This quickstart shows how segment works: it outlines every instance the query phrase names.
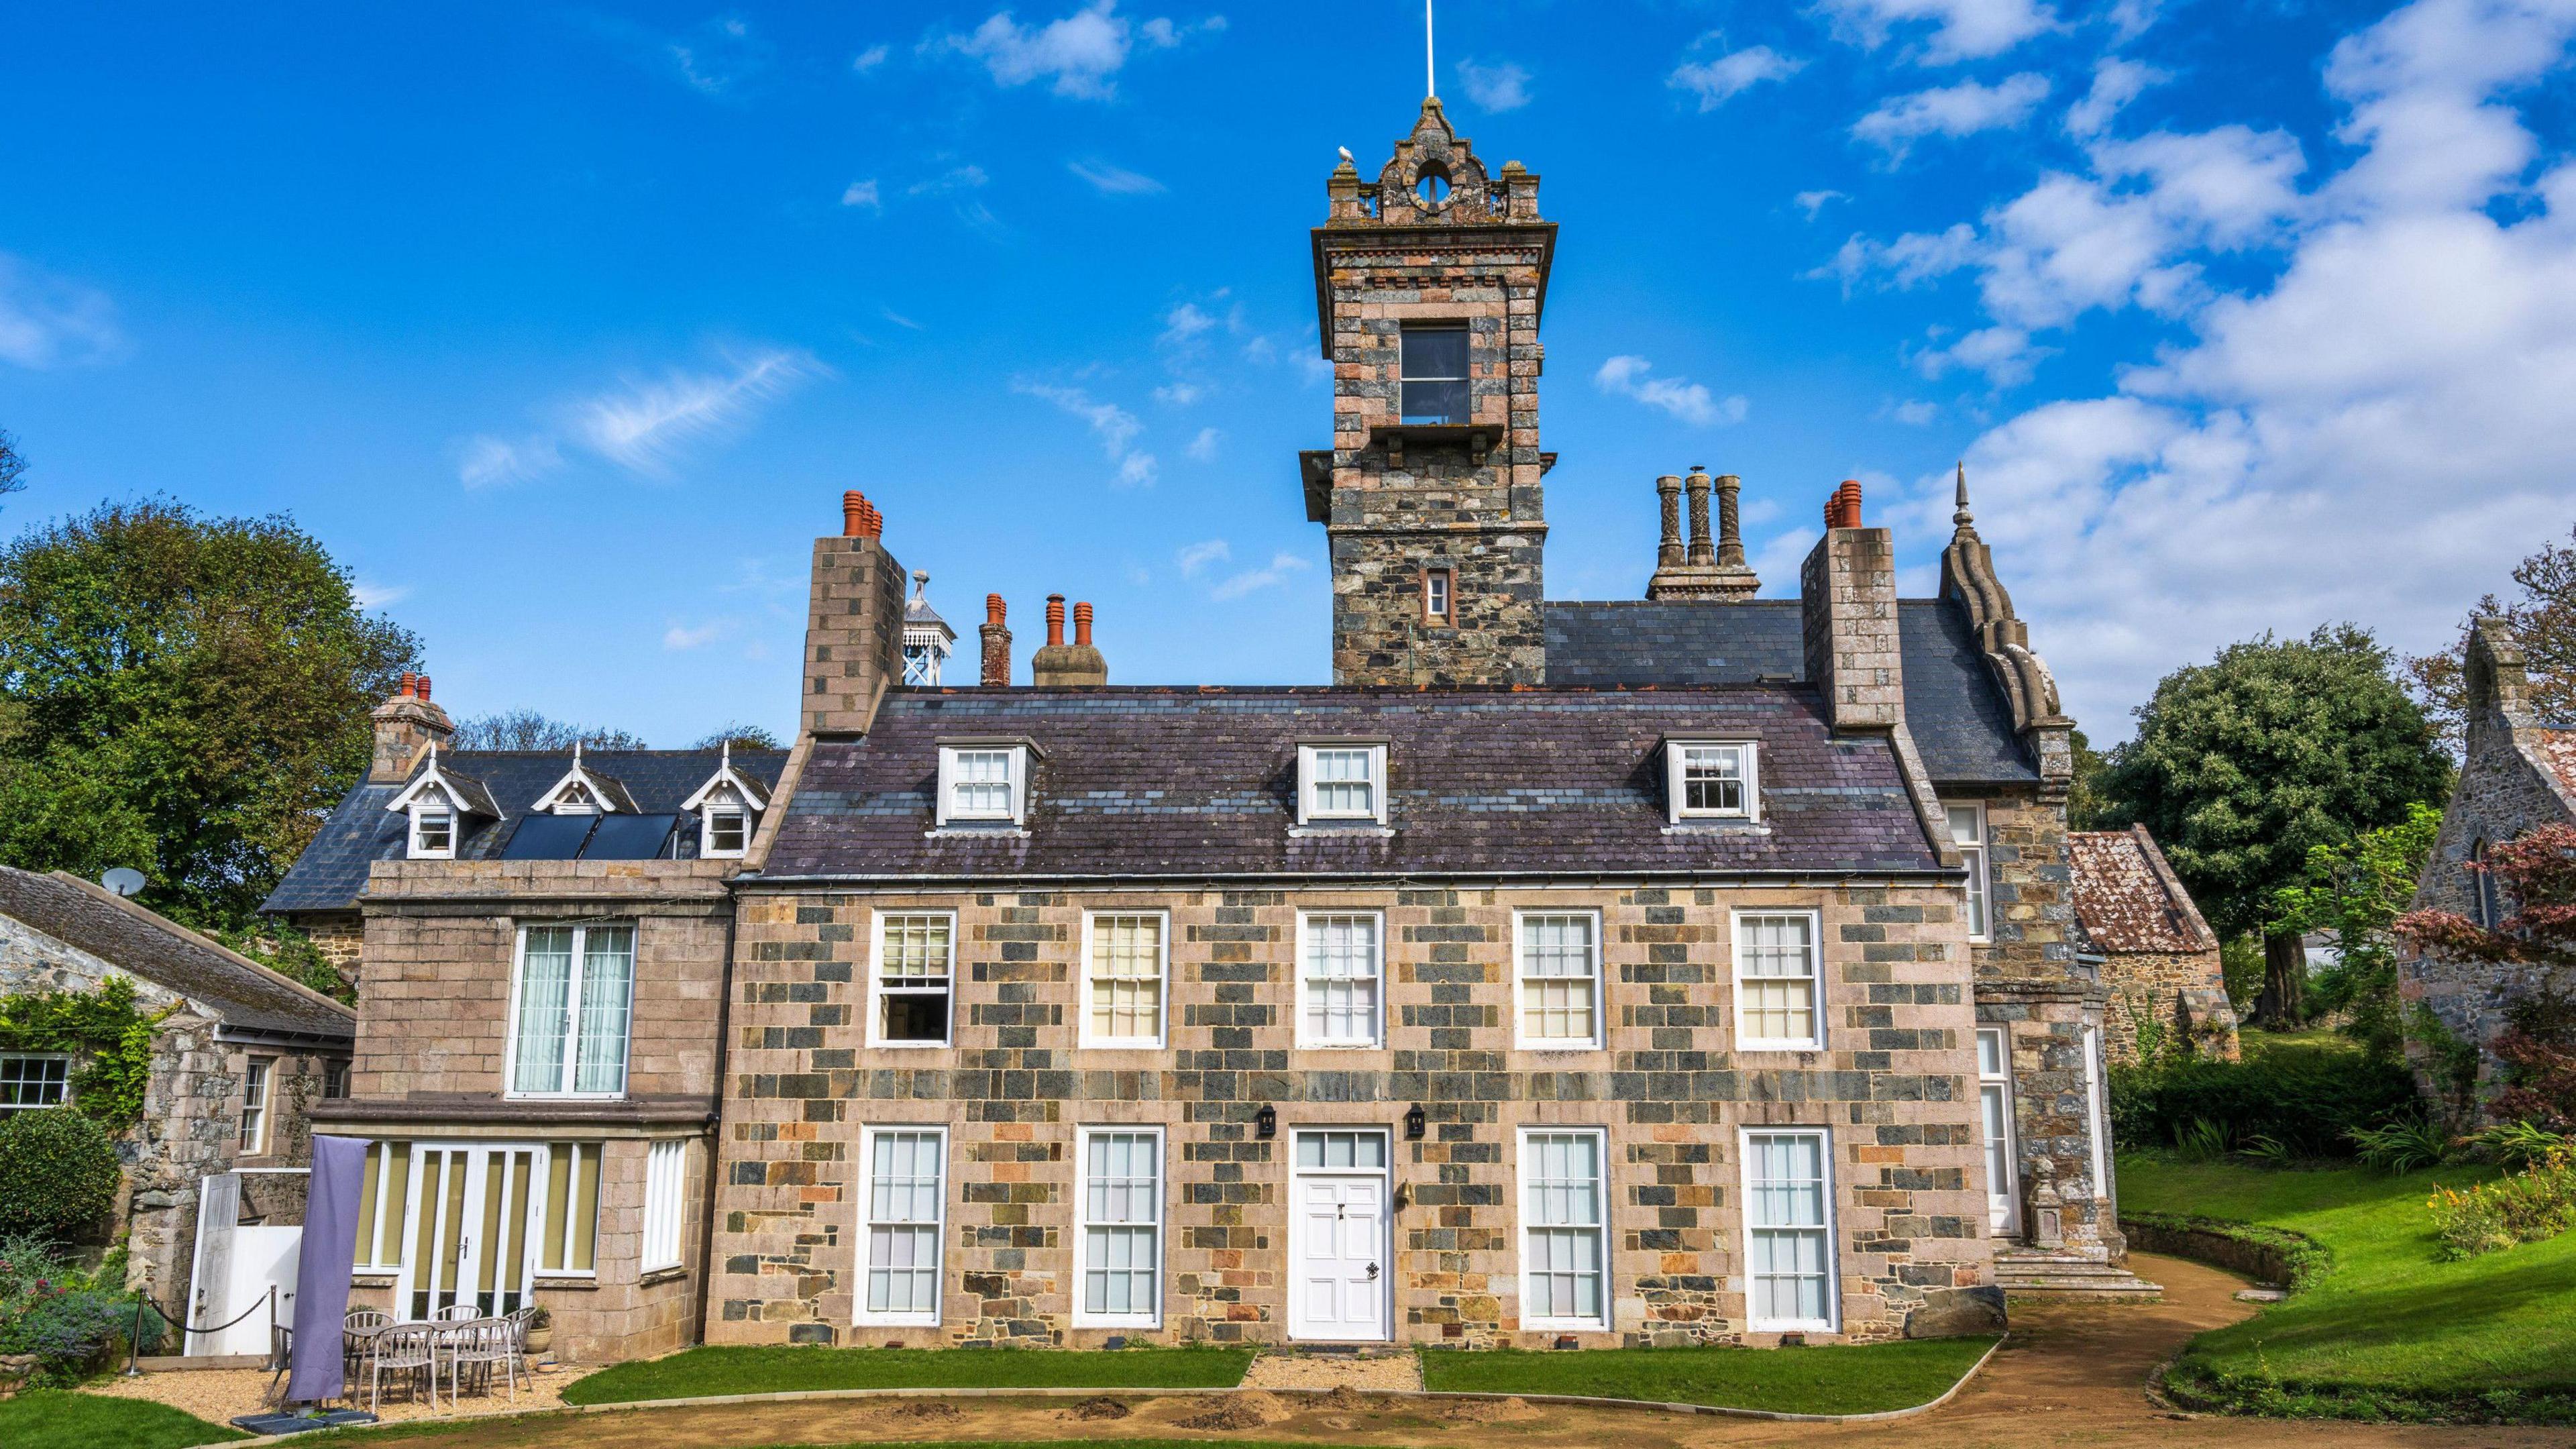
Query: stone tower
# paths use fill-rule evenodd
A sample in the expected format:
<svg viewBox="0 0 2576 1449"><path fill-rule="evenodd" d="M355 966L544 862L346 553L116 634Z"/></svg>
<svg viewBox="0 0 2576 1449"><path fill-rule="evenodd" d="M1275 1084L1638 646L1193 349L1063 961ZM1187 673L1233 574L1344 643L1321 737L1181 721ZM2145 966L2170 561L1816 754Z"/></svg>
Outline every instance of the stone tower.
<svg viewBox="0 0 2576 1449"><path fill-rule="evenodd" d="M1374 182L1364 182L1348 158L1330 175L1330 218L1311 233L1322 349L1335 368L1334 446L1300 454L1309 517L1328 528L1333 576L1334 682L1345 685L1417 686L1543 684L1542 553L1546 532L1541 479L1554 457L1540 451L1537 385L1544 361L1539 332L1557 228L1537 216L1538 177L1513 161L1491 176L1433 98Z"/></svg>

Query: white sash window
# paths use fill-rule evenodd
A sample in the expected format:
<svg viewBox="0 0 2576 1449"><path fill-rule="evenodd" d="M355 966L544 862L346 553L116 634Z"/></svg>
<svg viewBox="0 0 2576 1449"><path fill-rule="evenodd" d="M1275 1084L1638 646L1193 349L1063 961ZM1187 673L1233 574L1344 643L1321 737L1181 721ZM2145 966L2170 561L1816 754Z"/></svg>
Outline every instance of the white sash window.
<svg viewBox="0 0 2576 1449"><path fill-rule="evenodd" d="M1520 1158L1523 1203L1521 1279L1525 1327L1607 1329L1608 1323L1605 1163L1605 1135L1597 1130L1532 1130L1521 1133Z"/></svg>
<svg viewBox="0 0 2576 1449"><path fill-rule="evenodd" d="M1303 941L1299 1030L1300 1046L1375 1046L1381 1041L1383 963L1381 918L1373 913L1319 913L1300 916Z"/></svg>
<svg viewBox="0 0 2576 1449"><path fill-rule="evenodd" d="M1823 1046L1817 916L1811 912L1740 914L1735 919L1735 942L1738 1048L1759 1050L1817 1050Z"/></svg>
<svg viewBox="0 0 2576 1449"><path fill-rule="evenodd" d="M1516 1044L1526 1048L1553 1050L1595 1049L1603 1045L1599 916L1591 912L1530 912L1515 915L1519 984Z"/></svg>
<svg viewBox="0 0 2576 1449"><path fill-rule="evenodd" d="M630 925L530 926L521 931L514 987L509 1079L510 1095L614 1098L625 1092L635 944L634 928Z"/></svg>
<svg viewBox="0 0 2576 1449"><path fill-rule="evenodd" d="M945 1130L938 1128L870 1128L863 1130L863 1155L868 1167L863 1253L864 1279L857 1317L861 1323L937 1325L939 1319L944 1211Z"/></svg>
<svg viewBox="0 0 2576 1449"><path fill-rule="evenodd" d="M1166 918L1158 913L1092 913L1087 921L1084 985L1083 1045L1087 1047L1157 1048L1163 1046Z"/></svg>
<svg viewBox="0 0 2576 1449"><path fill-rule="evenodd" d="M1079 1147L1083 1173L1079 1241L1081 1256L1077 1324L1152 1327L1160 1322L1163 1135L1158 1130L1091 1128L1081 1132Z"/></svg>
<svg viewBox="0 0 2576 1449"><path fill-rule="evenodd" d="M1834 1330L1836 1312L1827 1135L1821 1130L1746 1131L1743 1139L1751 1327L1758 1331Z"/></svg>

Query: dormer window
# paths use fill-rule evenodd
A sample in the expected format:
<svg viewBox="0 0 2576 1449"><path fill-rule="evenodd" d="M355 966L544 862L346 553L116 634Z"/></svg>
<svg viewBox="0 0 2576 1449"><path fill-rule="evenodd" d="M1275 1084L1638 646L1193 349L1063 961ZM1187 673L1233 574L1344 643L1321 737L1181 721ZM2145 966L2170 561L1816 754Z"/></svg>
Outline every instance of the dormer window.
<svg viewBox="0 0 2576 1449"><path fill-rule="evenodd" d="M750 814L738 801L708 806L703 817L701 855L710 858L739 858L746 853L750 835Z"/></svg>
<svg viewBox="0 0 2576 1449"><path fill-rule="evenodd" d="M1300 745L1299 823L1386 823L1386 745L1367 742L1326 742Z"/></svg>
<svg viewBox="0 0 2576 1449"><path fill-rule="evenodd" d="M560 815L577 815L598 813L598 799L586 785L576 782L559 791L551 806L552 813Z"/></svg>
<svg viewBox="0 0 2576 1449"><path fill-rule="evenodd" d="M1759 814L1757 755L1754 743L1677 740L1666 742L1669 816L1673 823L1707 819L1757 819Z"/></svg>
<svg viewBox="0 0 2576 1449"><path fill-rule="evenodd" d="M955 824L1021 824L1026 814L1028 746L1022 744L973 742L942 745L938 781L938 824L943 827Z"/></svg>
<svg viewBox="0 0 2576 1449"><path fill-rule="evenodd" d="M408 857L414 859L453 859L455 843L455 810L445 802L424 799L410 807L410 834Z"/></svg>
<svg viewBox="0 0 2576 1449"><path fill-rule="evenodd" d="M1406 423L1437 425L1463 425L1470 421L1469 334L1463 323L1407 324L1401 329L1401 420Z"/></svg>

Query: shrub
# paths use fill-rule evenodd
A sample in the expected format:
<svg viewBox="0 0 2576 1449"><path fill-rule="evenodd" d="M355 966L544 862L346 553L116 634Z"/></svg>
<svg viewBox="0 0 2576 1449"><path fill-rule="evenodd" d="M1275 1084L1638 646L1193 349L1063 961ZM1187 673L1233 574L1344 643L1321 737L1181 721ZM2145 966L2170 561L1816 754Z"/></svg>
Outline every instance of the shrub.
<svg viewBox="0 0 2576 1449"><path fill-rule="evenodd" d="M133 1327L137 1295L121 1290L124 1256L114 1252L96 1272L85 1272L60 1254L50 1239L32 1233L0 1237L0 1354L34 1354L39 1360L38 1373L47 1383L72 1384L99 1368ZM144 1352L157 1348L161 1332L157 1314L144 1313Z"/></svg>
<svg viewBox="0 0 2576 1449"><path fill-rule="evenodd" d="M2445 1261L2455 1261L2551 1238L2576 1226L2576 1154L2560 1148L2530 1168L2463 1190L2437 1188L2428 1202Z"/></svg>
<svg viewBox="0 0 2576 1449"><path fill-rule="evenodd" d="M2552 1153L2558 1151L2576 1152L2576 1137L2551 1132L2526 1122L2510 1122L2487 1129L2466 1139L2469 1144L2493 1156L2495 1160L2508 1169L2521 1169L2545 1162Z"/></svg>
<svg viewBox="0 0 2576 1449"><path fill-rule="evenodd" d="M65 1240L78 1239L96 1228L112 1206L121 1172L113 1143L99 1124L71 1107L13 1114L0 1128L0 1233L38 1233Z"/></svg>
<svg viewBox="0 0 2576 1449"><path fill-rule="evenodd" d="M2354 1151L2351 1133L2420 1116L2413 1078L2402 1065L2339 1048L2284 1046L2242 1062L2180 1057L2112 1069L2110 1103L2115 1138L2123 1147L2156 1148L2182 1144L2224 1152L2230 1144L2269 1139L2277 1151L2304 1158L2349 1157Z"/></svg>
<svg viewBox="0 0 2576 1449"><path fill-rule="evenodd" d="M2382 1126L2351 1129L2346 1135L2364 1164L2395 1176L2439 1165L2450 1153L2449 1137L2438 1124L2419 1118L2393 1121Z"/></svg>

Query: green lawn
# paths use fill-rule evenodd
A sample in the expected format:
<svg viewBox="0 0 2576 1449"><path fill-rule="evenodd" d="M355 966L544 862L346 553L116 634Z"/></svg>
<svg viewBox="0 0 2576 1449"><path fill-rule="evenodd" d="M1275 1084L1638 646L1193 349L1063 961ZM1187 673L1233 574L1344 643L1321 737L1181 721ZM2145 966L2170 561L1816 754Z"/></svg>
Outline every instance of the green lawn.
<svg viewBox="0 0 2576 1449"><path fill-rule="evenodd" d="M564 1401L577 1405L725 1395L839 1389L914 1388L1210 1388L1238 1384L1253 1355L1249 1350L1212 1348L1130 1349L1111 1352L932 1349L843 1349L815 1346L714 1346L687 1350L661 1359L620 1364L582 1378L565 1388Z"/></svg>
<svg viewBox="0 0 2576 1449"><path fill-rule="evenodd" d="M2248 1060L2256 1059L2275 1049L2322 1048L2344 1053L2357 1053L2362 1049L2353 1039L2330 1027L2318 1027L2288 1032L2273 1032L2247 1026L2239 1031L2240 1053Z"/></svg>
<svg viewBox="0 0 2576 1449"><path fill-rule="evenodd" d="M2281 1171L2229 1162L2191 1163L2124 1154L2118 1165L2123 1207L2265 1223L2306 1233L2332 1250L2336 1266L2309 1289L2243 1323L2195 1339L2174 1374L2178 1387L2236 1405L2278 1412L2409 1418L2439 1416L2576 1420L2576 1233L2457 1263L2437 1262L2426 1201L2436 1183L2459 1187L2494 1175L2489 1168L2442 1168L2394 1178L2367 1170Z"/></svg>
<svg viewBox="0 0 2576 1449"><path fill-rule="evenodd" d="M1596 1396L1809 1414L1858 1414L1910 1408L1940 1397L1996 1342L1991 1336L1772 1349L1660 1348L1557 1352L1432 1350L1421 1353L1425 1387L1432 1391Z"/></svg>
<svg viewBox="0 0 2576 1449"><path fill-rule="evenodd" d="M175 1449L250 1436L151 1401L33 1388L0 1403L0 1445L12 1449Z"/></svg>

